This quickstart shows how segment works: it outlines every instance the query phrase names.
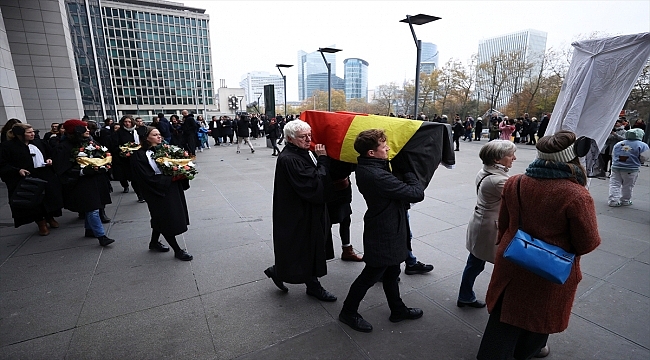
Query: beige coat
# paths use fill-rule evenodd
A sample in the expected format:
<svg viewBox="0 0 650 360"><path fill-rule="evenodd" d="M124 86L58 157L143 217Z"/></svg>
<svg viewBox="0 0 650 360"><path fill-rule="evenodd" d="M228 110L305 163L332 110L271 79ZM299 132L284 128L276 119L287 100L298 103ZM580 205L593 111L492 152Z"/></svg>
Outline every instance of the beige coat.
<svg viewBox="0 0 650 360"><path fill-rule="evenodd" d="M477 175L475 181L475 185L478 185L479 181L484 178L480 185L477 196L477 204L468 224L466 240L466 248L476 257L482 260L494 263L495 256L498 246L496 245L498 228L497 225L501 200L501 194L505 183L509 176L505 171L500 168L493 166L484 165Z"/></svg>

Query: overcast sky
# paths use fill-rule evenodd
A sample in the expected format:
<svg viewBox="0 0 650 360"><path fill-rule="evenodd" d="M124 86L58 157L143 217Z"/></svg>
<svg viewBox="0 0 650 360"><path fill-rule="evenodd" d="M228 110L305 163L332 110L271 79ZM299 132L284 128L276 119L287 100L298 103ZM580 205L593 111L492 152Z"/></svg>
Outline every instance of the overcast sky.
<svg viewBox="0 0 650 360"><path fill-rule="evenodd" d="M479 40L531 28L547 32L547 47L566 47L579 36L598 31L613 35L633 34L650 31L650 1L413 1L223 1L207 0L191 1L175 0L188 6L202 8L210 15L210 28L215 86L219 86L219 79L225 79L228 87L238 87L242 76L251 71L264 71L279 75L275 63L296 64L298 50L309 52L335 44L342 51L337 54L336 74L343 79L343 59L354 57L369 61L369 89L394 81L399 84L415 76L416 48L408 24L398 22L407 15L426 14L441 17L438 21L414 27L418 39L438 45L440 67L452 57L467 63L471 55L477 52ZM287 76L287 101L298 101L297 67L282 70Z"/></svg>

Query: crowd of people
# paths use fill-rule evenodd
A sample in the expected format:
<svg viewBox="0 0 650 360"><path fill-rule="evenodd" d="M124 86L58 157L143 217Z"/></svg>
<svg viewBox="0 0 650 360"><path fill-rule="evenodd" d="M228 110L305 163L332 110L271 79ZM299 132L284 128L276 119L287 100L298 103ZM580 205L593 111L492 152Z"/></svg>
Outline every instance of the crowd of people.
<svg viewBox="0 0 650 360"><path fill-rule="evenodd" d="M406 306L401 298L398 284L402 261L407 275L431 272L434 267L417 261L412 251L408 210L412 204L424 200L424 189L413 172L396 176L389 167L387 134L379 128L359 132L353 146L359 154L357 166L330 159L324 144L312 144L311 126L298 118L262 117L240 114L233 120L226 116L207 121L184 110L181 117L159 115L149 127L139 117L123 116L117 124L108 118L100 128L93 121L71 120L56 125L40 139L32 127L13 118L3 126L0 153L0 178L6 183L11 203L22 181L31 176L45 182L45 194L27 209L12 203L11 209L15 227L36 222L40 236L59 226L55 218L61 216L63 208L77 213L85 222L85 236L97 238L102 247L115 242L106 235L102 223L110 222L103 210L111 201L111 180L120 182L125 194L132 187L140 203L148 203L152 231L149 250L167 252L172 248L177 259L187 261L194 259L175 239L189 228L189 215L184 193L189 187L189 179L163 173L152 155L166 143L184 148L190 157L210 146L207 136L213 137L214 146L231 146L236 135L237 154L246 143L254 154L252 139L266 136L271 141L276 162L273 196L273 242L275 263L263 271L283 293L290 290L285 284L306 284L306 294L324 302L337 302L337 297L321 285L319 278L327 275L327 260L334 258L332 224L340 224L342 260L364 262L365 266L350 287L338 317L340 321L358 332L372 332L373 328L357 311L369 288L381 280L392 322L422 318L423 310ZM586 187L587 173L580 163L576 135L568 131L544 135L551 114L545 114L540 124L526 114L520 119L492 117L488 124L489 140L478 153L483 164L475 179L477 201L466 231L467 260L462 276L457 301L458 308L488 308L490 315L478 352L477 359L527 359L549 355L548 335L566 330L580 278L580 256L591 252L600 244L594 202ZM622 120L615 125L611 137L619 141L611 144L610 206L631 205L632 190L641 164L650 157L642 121L627 131ZM502 256L517 231L523 228L532 235L577 255L567 282L560 286L521 268ZM351 187L350 174L355 171L358 189L367 204L363 232L364 255L356 254L350 244ZM468 117L463 124L457 114L453 126L456 151L462 136L464 141L481 141L483 119ZM516 159L517 143L536 146L537 156L522 175L510 176L509 171ZM473 289L475 280L488 262L495 264L485 301L479 299ZM81 165L75 160L79 152L113 153L112 165ZM277 141L287 141L282 152L277 146ZM170 247L160 242L161 234ZM447 122L445 115L436 120Z"/></svg>

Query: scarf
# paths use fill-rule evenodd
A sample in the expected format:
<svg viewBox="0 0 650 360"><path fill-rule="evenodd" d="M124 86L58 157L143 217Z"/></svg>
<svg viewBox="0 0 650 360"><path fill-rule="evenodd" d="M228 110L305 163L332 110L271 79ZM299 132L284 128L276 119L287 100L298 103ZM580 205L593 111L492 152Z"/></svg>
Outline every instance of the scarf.
<svg viewBox="0 0 650 360"><path fill-rule="evenodd" d="M525 172L525 175L535 178L552 179L569 179L583 186L586 185L586 176L581 167L574 164L561 162L557 162L540 159L535 159L528 167Z"/></svg>

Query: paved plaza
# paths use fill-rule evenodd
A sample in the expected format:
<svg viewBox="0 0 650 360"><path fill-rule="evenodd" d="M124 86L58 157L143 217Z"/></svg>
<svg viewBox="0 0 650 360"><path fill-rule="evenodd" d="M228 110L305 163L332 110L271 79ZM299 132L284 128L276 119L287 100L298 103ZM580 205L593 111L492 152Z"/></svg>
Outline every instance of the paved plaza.
<svg viewBox="0 0 650 360"><path fill-rule="evenodd" d="M370 289L359 311L374 327L373 333L358 333L338 321L338 314L350 285L363 268L363 264L340 261L340 239L334 238L336 258L328 262L328 275L320 279L324 287L339 297L335 303L324 303L306 295L303 285L288 285L289 293L281 293L262 272L274 262L272 239L272 196L275 159L261 138L252 142L258 150L252 155L246 146L239 155L233 147L214 147L196 155L200 173L186 193L191 225L178 241L195 257L191 262L177 261L172 254L148 251L150 232L147 204L139 204L134 193L123 194L117 181L107 213L113 220L107 227L108 235L117 242L103 249L96 239L84 238L83 222L67 210L59 220L61 227L45 237L38 236L36 224L13 228L4 182L0 186L0 359L454 359L474 359L488 318L487 309L456 308L457 290L468 253L465 247L465 231L476 200L474 178L481 165L478 152L484 142L461 143L453 171L440 166L426 192L426 199L410 210L414 253L421 261L435 265L433 272L422 275L401 275L400 291L407 306L423 308L424 316L419 320L391 323L381 284ZM582 278L567 331L549 336L550 359L650 359L650 168L642 167L631 207L607 207L607 180L592 179L590 189L596 204L602 245L581 259ZM353 184L352 245L361 252L365 203ZM535 156L534 146L520 145L512 173L522 173ZM484 299L492 268L489 263L475 285L478 298Z"/></svg>

